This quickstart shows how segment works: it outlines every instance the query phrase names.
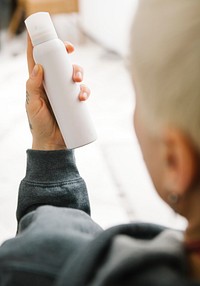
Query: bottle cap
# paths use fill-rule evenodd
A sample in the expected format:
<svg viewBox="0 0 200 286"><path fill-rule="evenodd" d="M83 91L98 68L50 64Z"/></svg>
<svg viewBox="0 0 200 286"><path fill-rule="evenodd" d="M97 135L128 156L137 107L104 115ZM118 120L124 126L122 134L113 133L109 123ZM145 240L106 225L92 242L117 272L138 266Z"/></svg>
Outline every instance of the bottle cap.
<svg viewBox="0 0 200 286"><path fill-rule="evenodd" d="M57 34L50 16L49 13L45 12L39 12L34 14L33 14L30 16L25 20L25 24L26 26L32 42L33 46L37 45L50 40L58 38Z"/></svg>

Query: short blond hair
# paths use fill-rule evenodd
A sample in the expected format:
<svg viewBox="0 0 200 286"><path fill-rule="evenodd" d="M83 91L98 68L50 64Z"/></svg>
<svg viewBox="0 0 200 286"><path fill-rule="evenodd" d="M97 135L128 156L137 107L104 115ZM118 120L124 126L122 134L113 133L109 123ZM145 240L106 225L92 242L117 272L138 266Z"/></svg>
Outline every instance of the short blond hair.
<svg viewBox="0 0 200 286"><path fill-rule="evenodd" d="M155 131L159 128L166 124L172 125L181 129L191 138L200 152L200 0L139 0L138 10L136 14L132 30L131 53L131 61L133 73L133 78L136 87L136 91L141 99L143 106L143 114L149 128Z"/></svg>

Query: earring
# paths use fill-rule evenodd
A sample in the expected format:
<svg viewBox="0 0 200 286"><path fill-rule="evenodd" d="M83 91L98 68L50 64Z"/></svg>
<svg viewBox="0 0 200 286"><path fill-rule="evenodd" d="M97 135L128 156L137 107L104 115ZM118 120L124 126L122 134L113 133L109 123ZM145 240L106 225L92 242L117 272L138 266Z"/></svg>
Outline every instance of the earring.
<svg viewBox="0 0 200 286"><path fill-rule="evenodd" d="M169 192L168 195L167 199L169 204L172 205L174 205L178 203L179 202L179 198L180 198L178 194L173 192Z"/></svg>

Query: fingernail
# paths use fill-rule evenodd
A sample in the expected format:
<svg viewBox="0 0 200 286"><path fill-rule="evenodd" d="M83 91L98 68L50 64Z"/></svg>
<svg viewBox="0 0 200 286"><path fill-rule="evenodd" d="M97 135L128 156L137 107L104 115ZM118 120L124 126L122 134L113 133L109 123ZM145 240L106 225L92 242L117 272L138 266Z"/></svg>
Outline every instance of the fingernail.
<svg viewBox="0 0 200 286"><path fill-rule="evenodd" d="M76 77L80 79L81 81L82 79L82 73L80 71L76 73Z"/></svg>
<svg viewBox="0 0 200 286"><path fill-rule="evenodd" d="M37 65L35 65L33 70L31 74L32 77L36 77L39 71L39 66Z"/></svg>
<svg viewBox="0 0 200 286"><path fill-rule="evenodd" d="M88 98L88 94L85 92L83 92L82 97L83 100L86 100Z"/></svg>

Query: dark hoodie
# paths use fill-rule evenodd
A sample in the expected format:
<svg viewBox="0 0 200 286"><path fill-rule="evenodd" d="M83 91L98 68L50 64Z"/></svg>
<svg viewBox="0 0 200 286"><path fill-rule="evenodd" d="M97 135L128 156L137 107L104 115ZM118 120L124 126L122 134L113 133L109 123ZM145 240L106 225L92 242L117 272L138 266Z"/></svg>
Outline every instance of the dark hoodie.
<svg viewBox="0 0 200 286"><path fill-rule="evenodd" d="M28 150L27 155L27 168L26 175L20 185L17 213L18 225L18 232L16 237L5 242L0 248L0 286L52 286L85 286L126 286L130 285L149 286L164 285L169 286L200 285L187 278L187 271L185 255L183 245L183 236L181 232L168 229L157 225L136 223L118 226L104 231L91 219L89 202L85 183L79 174L75 162L73 152L69 151L38 151Z"/></svg>

